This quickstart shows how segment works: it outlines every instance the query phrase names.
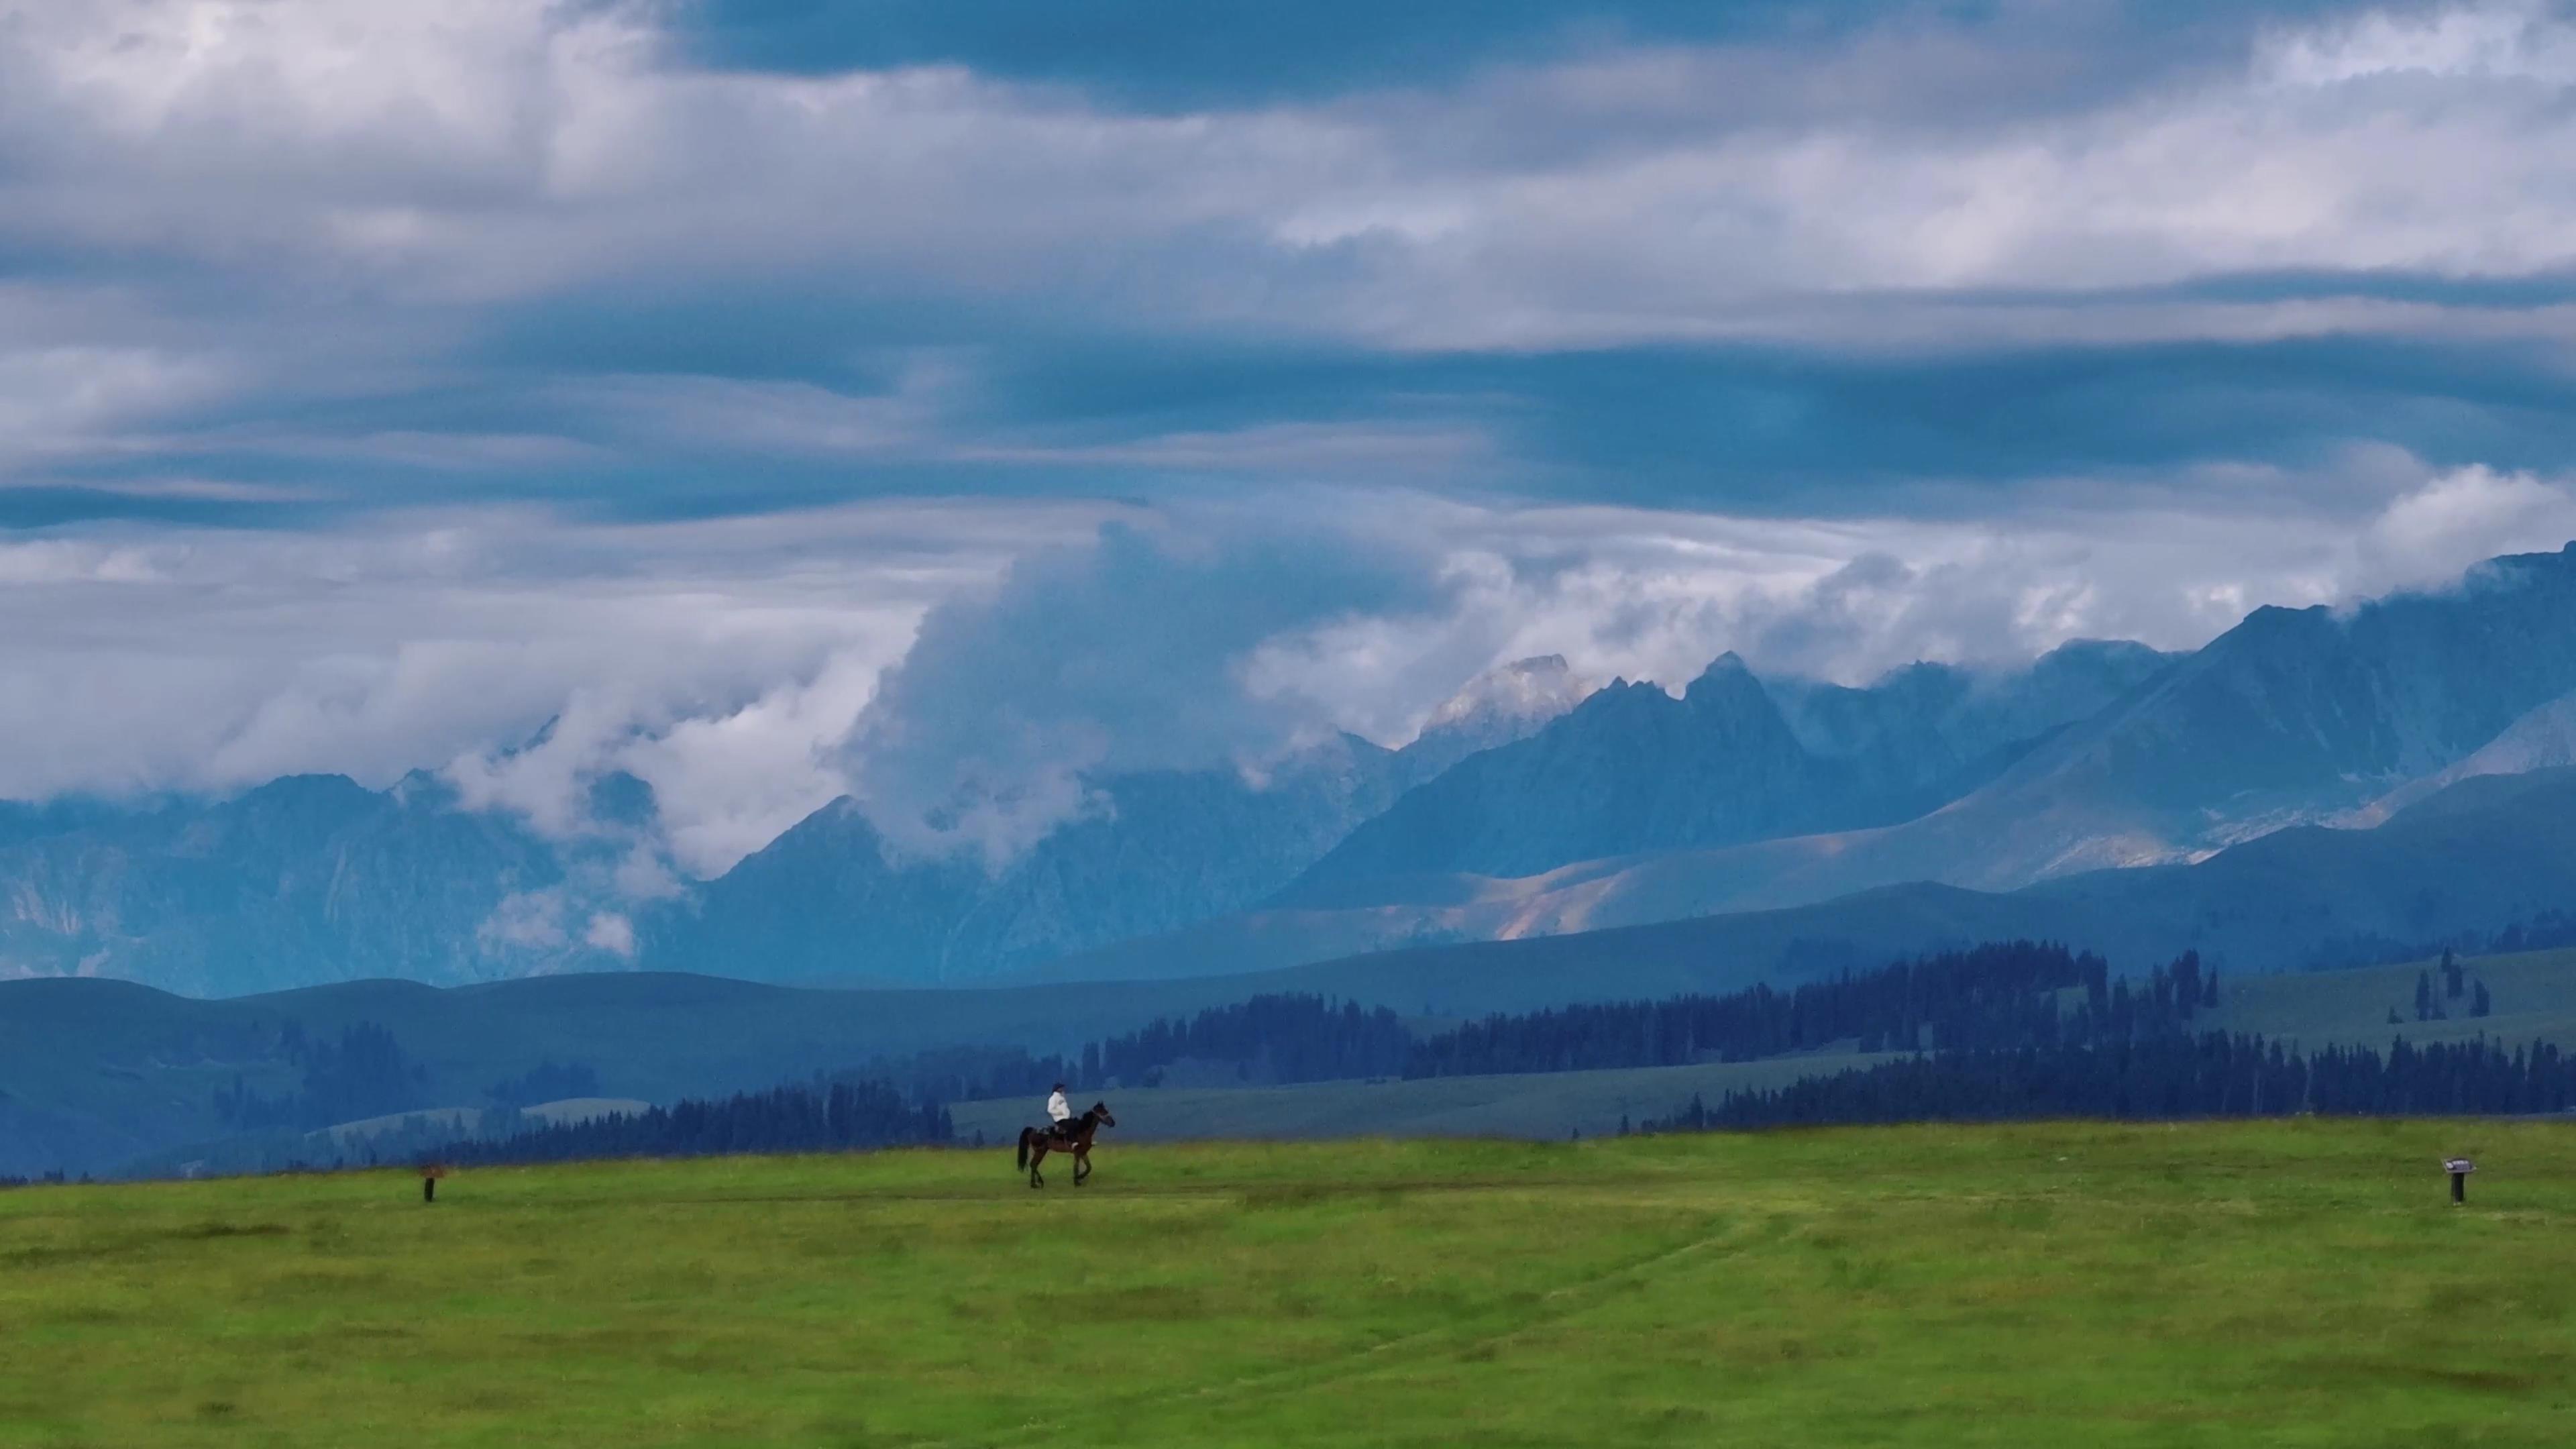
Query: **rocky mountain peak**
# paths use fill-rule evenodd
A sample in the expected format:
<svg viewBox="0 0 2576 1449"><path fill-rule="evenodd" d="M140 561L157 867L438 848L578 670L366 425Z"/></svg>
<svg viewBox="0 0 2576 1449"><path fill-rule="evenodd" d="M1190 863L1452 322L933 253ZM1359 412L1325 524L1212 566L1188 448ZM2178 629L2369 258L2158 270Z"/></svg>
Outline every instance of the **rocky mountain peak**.
<svg viewBox="0 0 2576 1449"><path fill-rule="evenodd" d="M1495 722L1507 721L1527 726L1555 718L1579 703L1590 691L1588 684L1576 673L1562 654L1552 654L1509 661L1478 674L1433 712L1422 733L1427 734L1444 729L1481 728Z"/></svg>
<svg viewBox="0 0 2576 1449"><path fill-rule="evenodd" d="M1767 692L1742 658L1731 650L1710 662L1685 690L1684 701L1700 710L1716 707L1732 709L1756 709L1769 713L1773 708Z"/></svg>

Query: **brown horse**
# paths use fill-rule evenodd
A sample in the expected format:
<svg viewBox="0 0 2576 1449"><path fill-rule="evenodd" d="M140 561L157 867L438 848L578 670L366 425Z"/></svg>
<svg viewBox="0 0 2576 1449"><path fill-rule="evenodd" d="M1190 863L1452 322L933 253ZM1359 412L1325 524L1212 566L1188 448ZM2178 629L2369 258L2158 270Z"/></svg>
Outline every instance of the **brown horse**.
<svg viewBox="0 0 2576 1449"><path fill-rule="evenodd" d="M1069 1151L1074 1159L1074 1186L1081 1187L1090 1174L1089 1153L1098 1127L1117 1125L1104 1104L1097 1102L1079 1117L1063 1122L1055 1132L1024 1127L1018 1143L1018 1166L1027 1171L1031 1188L1043 1188L1044 1180L1038 1166L1050 1151Z"/></svg>

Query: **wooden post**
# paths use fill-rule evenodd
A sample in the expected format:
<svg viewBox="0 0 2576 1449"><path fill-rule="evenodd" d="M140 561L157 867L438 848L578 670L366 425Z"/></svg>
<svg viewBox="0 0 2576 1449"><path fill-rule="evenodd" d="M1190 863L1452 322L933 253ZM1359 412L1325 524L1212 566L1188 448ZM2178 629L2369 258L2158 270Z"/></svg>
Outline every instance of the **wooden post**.
<svg viewBox="0 0 2576 1449"><path fill-rule="evenodd" d="M423 1198L424 1204L434 1202L436 1180L434 1176L423 1175Z"/></svg>

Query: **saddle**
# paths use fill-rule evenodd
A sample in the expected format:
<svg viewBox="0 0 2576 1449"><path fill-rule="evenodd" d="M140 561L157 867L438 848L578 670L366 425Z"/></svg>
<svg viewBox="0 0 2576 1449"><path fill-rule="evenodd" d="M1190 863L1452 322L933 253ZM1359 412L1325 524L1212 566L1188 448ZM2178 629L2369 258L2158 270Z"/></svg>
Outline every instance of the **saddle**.
<svg viewBox="0 0 2576 1449"><path fill-rule="evenodd" d="M1069 1146L1074 1142L1079 1129L1080 1118L1071 1118L1064 1121L1052 1123L1047 1127L1046 1134L1051 1141Z"/></svg>

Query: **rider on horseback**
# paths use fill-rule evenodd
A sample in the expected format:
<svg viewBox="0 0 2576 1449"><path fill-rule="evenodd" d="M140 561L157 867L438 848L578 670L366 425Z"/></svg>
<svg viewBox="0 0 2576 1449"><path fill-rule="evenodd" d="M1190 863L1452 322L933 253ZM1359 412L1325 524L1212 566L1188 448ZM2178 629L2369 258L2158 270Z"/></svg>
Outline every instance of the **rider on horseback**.
<svg viewBox="0 0 2576 1449"><path fill-rule="evenodd" d="M1017 1166L1028 1174L1031 1189L1045 1186L1040 1164L1052 1153L1061 1152L1072 1157L1074 1185L1081 1186L1091 1173L1090 1155L1097 1129L1117 1125L1105 1102L1095 1102L1091 1108L1078 1116L1071 1113L1062 1084L1055 1085L1048 1102L1050 1124L1047 1128L1025 1127L1020 1131L1017 1146Z"/></svg>

